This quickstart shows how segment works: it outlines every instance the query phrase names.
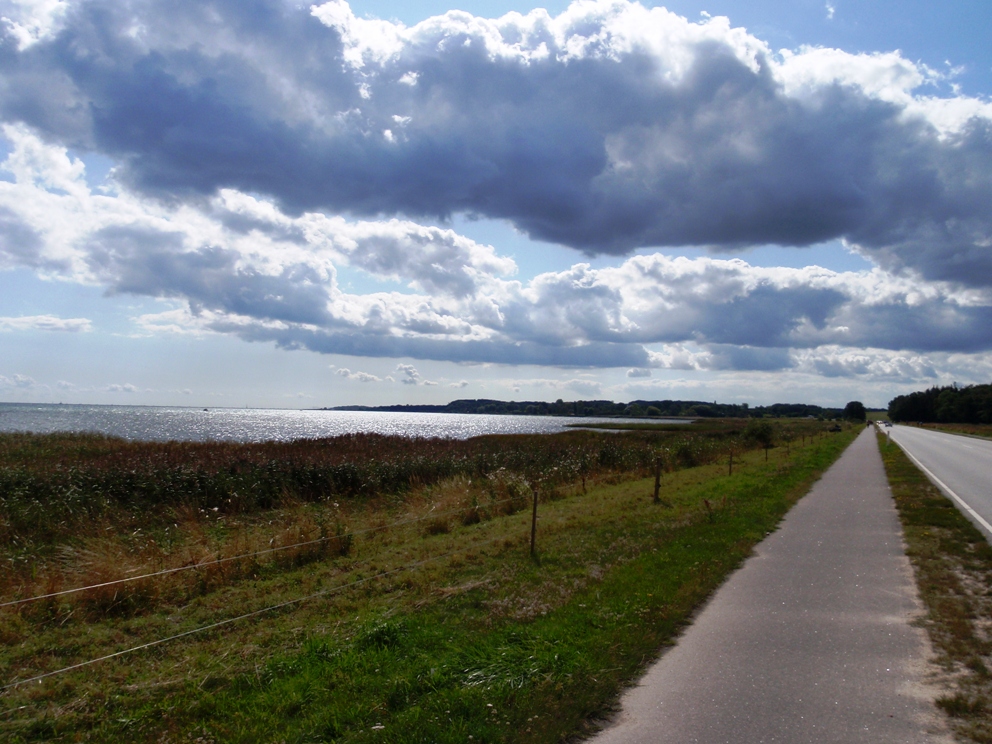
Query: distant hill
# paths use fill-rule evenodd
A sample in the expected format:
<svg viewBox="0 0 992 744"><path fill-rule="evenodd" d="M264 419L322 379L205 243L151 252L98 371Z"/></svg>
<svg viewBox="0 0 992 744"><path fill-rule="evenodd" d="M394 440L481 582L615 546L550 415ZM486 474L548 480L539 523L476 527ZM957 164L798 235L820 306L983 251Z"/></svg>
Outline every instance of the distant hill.
<svg viewBox="0 0 992 744"><path fill-rule="evenodd" d="M547 416L654 417L728 418L763 417L810 417L835 418L843 414L841 409L804 404L775 404L767 406L750 407L746 404L722 404L714 402L663 400L637 400L625 403L601 400L564 401L560 399L552 403L541 401L505 401L490 399L459 399L443 405L338 406L321 410L397 412L500 414Z"/></svg>

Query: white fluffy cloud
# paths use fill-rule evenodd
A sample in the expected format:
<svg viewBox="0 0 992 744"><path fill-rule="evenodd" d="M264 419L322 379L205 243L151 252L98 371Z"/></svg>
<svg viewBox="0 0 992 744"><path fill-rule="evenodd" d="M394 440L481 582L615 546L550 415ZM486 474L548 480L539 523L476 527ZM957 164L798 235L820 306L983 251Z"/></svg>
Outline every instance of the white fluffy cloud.
<svg viewBox="0 0 992 744"><path fill-rule="evenodd" d="M456 11L410 26L359 17L341 0L306 9L271 0L247 7L231 0L210 3L78 1L54 23L49 2L18 3L23 19L6 31L21 50L0 60L5 85L0 94L0 118L32 126L47 139L106 154L118 162L117 177L134 189L173 200L216 198L224 189L265 195L289 212L439 217L461 212L508 219L533 236L594 252L622 253L639 246L692 244L726 248L759 243L806 245L841 236L888 268L983 287L992 275L992 226L987 207L992 195L992 103L959 95L938 95L943 76L892 51L866 55L811 47L774 54L763 41L717 16L693 23L671 12L622 0L585 0L554 17L541 9L491 20ZM444 251L428 254L419 266L425 292L436 282L465 290L471 280L444 274ZM386 250L371 267L388 275L401 269ZM439 247L438 237L407 235Z"/></svg>
<svg viewBox="0 0 992 744"><path fill-rule="evenodd" d="M0 317L0 331L18 331L37 330L74 333L90 331L92 326L90 319L80 318L64 318L48 315L40 315L37 316Z"/></svg>
<svg viewBox="0 0 992 744"><path fill-rule="evenodd" d="M52 276L106 286L110 291L177 300L177 308L139 319L146 331L222 333L325 352L462 361L669 369L782 369L798 363L789 350L828 347L974 353L992 349L992 299L987 288L964 290L952 283L919 281L878 270L839 273L813 266L800 269L754 267L739 259L673 258L660 254L636 255L613 267L595 269L584 263L522 281L512 277L516 265L495 250L447 230L399 220L357 222L315 213L289 216L270 202L229 189L198 205L163 205L122 189L98 194L87 185L81 163L20 127L5 129L14 149L3 166L15 178L0 184L0 206L11 234L31 235L31 240L0 243L0 264L29 267ZM372 276L405 284L409 290L350 295L337 284L337 266L349 265ZM87 320L37 316L0 319L0 328L89 329ZM406 384L427 384L412 367L398 369ZM822 362L822 375L840 369L857 370L858 364Z"/></svg>
<svg viewBox="0 0 992 744"><path fill-rule="evenodd" d="M0 21L12 38L16 40L18 48L23 50L41 39L50 38L59 27L62 19L69 6L67 0L1 0L0 5Z"/></svg>
<svg viewBox="0 0 992 744"><path fill-rule="evenodd" d="M898 378L939 374L927 359L985 354L992 344L992 103L955 94L941 96L943 76L894 52L859 54L813 47L779 53L722 17L690 22L666 10L621 0L578 1L556 17L540 10L485 20L456 10L412 26L358 17L340 0L307 9L267 0L257 3L80 0L70 5L28 0L4 4L6 54L1 60L0 119L11 149L0 185L0 269L29 268L42 275L175 302L174 309L139 319L145 331L220 333L328 353L470 362L628 368L632 380L663 369L775 371L788 368L823 376ZM625 254L640 246L700 244L716 251L763 243L801 246L840 237L879 267L860 272L754 267L740 260L636 255L605 269L583 264L521 280L510 257L436 224L453 214L503 218L531 235L593 253ZM38 316L0 319L0 329L88 330L88 320ZM117 163L107 183L95 190L71 151L100 153ZM346 293L337 280L343 265L402 290ZM412 365L398 367L405 384L430 385ZM341 378L377 382L377 376L340 368Z"/></svg>
<svg viewBox="0 0 992 744"><path fill-rule="evenodd" d="M108 385L105 389L107 392L131 394L139 392L139 388L135 384L127 383L120 384L118 383Z"/></svg>
<svg viewBox="0 0 992 744"><path fill-rule="evenodd" d="M32 388L37 384L35 380L29 376L21 374L15 374L11 376L0 375L0 388L12 388L27 389Z"/></svg>
<svg viewBox="0 0 992 744"><path fill-rule="evenodd" d="M335 374L346 379L353 380L365 383L374 382L382 382L383 379L373 374L362 371L353 371L347 368L338 368L332 367Z"/></svg>

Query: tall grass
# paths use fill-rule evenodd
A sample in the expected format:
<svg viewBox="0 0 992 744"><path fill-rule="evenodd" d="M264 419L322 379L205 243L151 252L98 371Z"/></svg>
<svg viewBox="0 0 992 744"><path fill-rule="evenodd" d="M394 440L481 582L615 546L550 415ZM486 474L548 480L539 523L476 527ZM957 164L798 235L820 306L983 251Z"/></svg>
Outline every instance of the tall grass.
<svg viewBox="0 0 992 744"><path fill-rule="evenodd" d="M141 582L89 592L67 601L86 604L91 612L132 614L157 603L196 595L274 567L296 565L348 552L349 540L331 540L357 525L386 524L382 510L402 511L427 500L433 510L442 505L459 513L432 519L425 529L441 534L456 520L468 525L490 515L511 513L524 507L536 490L545 499L575 485L647 475L660 457L668 471L721 459L730 448L742 449L739 421L697 432L675 431L608 434L578 430L555 435L484 436L465 441L358 434L322 439L256 443L132 442L94 434L0 434L0 556L6 569L0 576L0 601L123 579L130 576L301 543L314 543L282 552L261 562L250 557L163 581ZM358 520L355 515L369 511L380 516Z"/></svg>
<svg viewBox="0 0 992 744"><path fill-rule="evenodd" d="M555 436L480 437L472 440L415 439L368 434L348 435L334 438L253 444L176 442L142 443L84 434L40 435L0 435L0 543L52 544L93 532L105 519L123 529L133 524L145 529L208 511L218 515L250 514L279 507L289 502L318 503L336 499L366 499L383 495L400 495L459 476L483 481L503 471L551 488L588 476L647 472L661 448L670 454L670 467L699 465L720 456L722 444L731 432L724 430L697 435L657 434L598 435L588 432L572 432Z"/></svg>
<svg viewBox="0 0 992 744"><path fill-rule="evenodd" d="M674 469L661 483L665 506L652 503L652 479L587 463L587 487L506 467L455 477L406 491L401 502L386 496L365 511L368 524L393 521L396 510L416 506L424 516L454 513L444 529L421 525L386 537L364 555L360 545L344 562L322 561L301 570L273 571L184 603L131 618L60 616L49 619L14 615L0 625L0 678L20 679L379 574L387 577L242 623L11 690L1 696L0 738L14 742L57 740L104 741L469 742L563 742L609 710L618 693L690 617L692 611L749 552L857 432L851 432L804 447L778 448L766 463L763 452L739 454L732 477L723 461L729 447L744 447L736 433L684 448L682 439L650 440L648 466L658 457L713 457L710 466ZM526 551L530 512L503 515L493 504L532 498L536 487L541 497L538 561ZM333 502L260 513L259 520L298 508L303 513L333 509ZM610 459L626 440L606 434L601 441Z"/></svg>
<svg viewBox="0 0 992 744"><path fill-rule="evenodd" d="M354 529L384 528L391 521L385 515L425 518L425 534L443 534L458 522L467 525L525 508L536 491L545 501L573 489L649 475L659 462L666 472L705 464L761 445L743 421L723 420L695 429L679 426L661 430L612 433L573 431L555 435L484 436L469 440L422 439L365 434L289 442L242 443L132 442L94 434L0 434L0 562L0 603L194 565L195 572L108 586L18 610L57 618L82 607L90 616L133 615L164 602L183 601L245 578L349 554ZM777 440L785 443L823 427L814 422L794 421L777 425Z"/></svg>

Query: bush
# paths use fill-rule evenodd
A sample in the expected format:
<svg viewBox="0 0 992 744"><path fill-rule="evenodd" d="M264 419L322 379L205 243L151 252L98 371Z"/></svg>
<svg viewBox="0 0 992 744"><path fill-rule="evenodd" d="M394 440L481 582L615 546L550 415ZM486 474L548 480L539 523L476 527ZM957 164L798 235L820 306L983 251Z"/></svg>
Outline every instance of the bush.
<svg viewBox="0 0 992 744"><path fill-rule="evenodd" d="M774 430L772 424L765 420L751 419L743 431L743 437L755 442L767 450L772 446L774 439Z"/></svg>

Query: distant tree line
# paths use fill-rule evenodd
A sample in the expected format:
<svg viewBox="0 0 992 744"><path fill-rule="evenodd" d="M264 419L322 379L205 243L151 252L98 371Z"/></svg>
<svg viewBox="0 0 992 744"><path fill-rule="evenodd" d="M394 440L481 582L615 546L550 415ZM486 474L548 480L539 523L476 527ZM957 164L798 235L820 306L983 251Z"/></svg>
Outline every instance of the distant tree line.
<svg viewBox="0 0 992 744"><path fill-rule="evenodd" d="M992 384L985 385L934 387L927 390L898 396L889 403L888 414L893 421L917 421L927 423L937 422L944 423L992 423Z"/></svg>
<svg viewBox="0 0 992 744"><path fill-rule="evenodd" d="M613 417L679 417L710 418L811 417L827 419L841 417L841 409L802 404L779 404L751 407L747 404L723 404L714 402L663 400L637 400L625 403L601 400L564 401L560 399L554 402L536 401L504 401L488 399L462 399L443 405L338 406L328 410L363 411L497 414Z"/></svg>

